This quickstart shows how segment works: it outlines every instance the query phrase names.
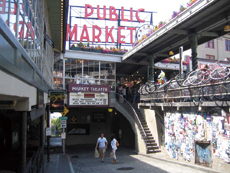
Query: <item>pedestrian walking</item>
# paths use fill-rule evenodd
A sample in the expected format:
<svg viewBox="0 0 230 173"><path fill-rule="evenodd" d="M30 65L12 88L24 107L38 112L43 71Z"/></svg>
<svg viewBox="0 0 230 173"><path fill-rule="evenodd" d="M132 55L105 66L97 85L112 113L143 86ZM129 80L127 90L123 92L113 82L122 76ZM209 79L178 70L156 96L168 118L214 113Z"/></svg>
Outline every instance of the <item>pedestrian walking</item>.
<svg viewBox="0 0 230 173"><path fill-rule="evenodd" d="M95 149L97 149L98 145L99 147L99 151L101 158L101 162L104 162L105 153L107 148L108 143L106 137L105 139L104 134L100 134L102 135L98 138Z"/></svg>
<svg viewBox="0 0 230 173"><path fill-rule="evenodd" d="M113 155L114 156L113 159L112 163L117 163L116 153L117 147L119 144L117 140L116 141L115 136L113 133L111 136L111 144Z"/></svg>

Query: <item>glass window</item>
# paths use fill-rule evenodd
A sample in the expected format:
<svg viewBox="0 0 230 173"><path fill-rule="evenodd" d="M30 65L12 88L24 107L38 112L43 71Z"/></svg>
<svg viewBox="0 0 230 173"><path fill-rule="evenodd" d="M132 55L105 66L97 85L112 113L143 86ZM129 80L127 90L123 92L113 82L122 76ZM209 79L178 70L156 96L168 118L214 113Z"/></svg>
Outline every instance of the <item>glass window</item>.
<svg viewBox="0 0 230 173"><path fill-rule="evenodd" d="M83 60L83 84L85 84L98 85L99 83L99 61L95 61Z"/></svg>
<svg viewBox="0 0 230 173"><path fill-rule="evenodd" d="M111 87L111 91L115 91L116 86L114 85L116 85L115 80L101 80L100 83L100 85L109 85Z"/></svg>
<svg viewBox="0 0 230 173"><path fill-rule="evenodd" d="M54 88L57 89L62 89L63 87L63 60L58 60L54 65L53 76Z"/></svg>
<svg viewBox="0 0 230 173"><path fill-rule="evenodd" d="M226 51L230 51L230 40L225 39L227 40L225 40Z"/></svg>
<svg viewBox="0 0 230 173"><path fill-rule="evenodd" d="M101 62L101 79L115 79L115 63L107 62Z"/></svg>
<svg viewBox="0 0 230 173"><path fill-rule="evenodd" d="M103 62L87 60L75 59L67 59L65 65L65 84L80 84L101 85L110 85L112 91L115 91L115 63L109 62ZM57 69L56 67L53 69ZM55 77L55 72L54 75Z"/></svg>
<svg viewBox="0 0 230 173"><path fill-rule="evenodd" d="M215 56L214 55L210 55L206 54L206 59L215 60Z"/></svg>
<svg viewBox="0 0 230 173"><path fill-rule="evenodd" d="M213 48L214 50L214 40L212 40L210 41L205 43L205 47L208 48Z"/></svg>

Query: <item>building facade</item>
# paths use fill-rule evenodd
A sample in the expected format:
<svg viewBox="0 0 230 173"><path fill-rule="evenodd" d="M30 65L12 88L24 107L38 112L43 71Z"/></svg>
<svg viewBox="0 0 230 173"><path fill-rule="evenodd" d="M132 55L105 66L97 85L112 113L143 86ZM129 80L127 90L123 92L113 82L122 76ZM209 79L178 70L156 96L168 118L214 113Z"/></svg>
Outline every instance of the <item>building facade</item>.
<svg viewBox="0 0 230 173"><path fill-rule="evenodd" d="M30 170L40 172L43 168L44 130L44 126L46 118L46 105L48 102L48 92L52 89L53 77L53 66L56 53L60 54L64 52L65 48L65 42L63 41L65 36L66 15L68 7L68 1L64 0L53 1L37 0L19 0L15 1L3 0L0 5L0 73L2 81L0 85L0 149L1 147L0 158L1 161L0 170L10 170L16 172L22 172ZM35 153L39 153L35 158ZM31 166L35 163L36 166Z"/></svg>
<svg viewBox="0 0 230 173"><path fill-rule="evenodd" d="M228 34L223 36L205 43L198 46L197 49L198 57L200 58L204 58L208 59L213 60L229 61L230 55L230 35Z"/></svg>

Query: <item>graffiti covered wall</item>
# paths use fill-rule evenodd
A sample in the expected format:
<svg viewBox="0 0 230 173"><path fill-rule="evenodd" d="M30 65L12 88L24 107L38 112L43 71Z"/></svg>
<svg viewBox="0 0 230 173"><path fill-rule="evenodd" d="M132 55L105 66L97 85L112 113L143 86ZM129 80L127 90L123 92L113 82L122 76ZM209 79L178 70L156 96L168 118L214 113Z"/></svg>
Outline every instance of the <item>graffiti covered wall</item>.
<svg viewBox="0 0 230 173"><path fill-rule="evenodd" d="M167 151L170 156L176 159L184 159L188 161L193 161L198 164L204 164L211 167L212 159L214 157L218 157L228 163L230 162L230 127L229 116L223 111L215 111L210 113L206 112L198 112L186 109L186 112L178 113L180 112L166 112L164 117L165 129L165 147Z"/></svg>

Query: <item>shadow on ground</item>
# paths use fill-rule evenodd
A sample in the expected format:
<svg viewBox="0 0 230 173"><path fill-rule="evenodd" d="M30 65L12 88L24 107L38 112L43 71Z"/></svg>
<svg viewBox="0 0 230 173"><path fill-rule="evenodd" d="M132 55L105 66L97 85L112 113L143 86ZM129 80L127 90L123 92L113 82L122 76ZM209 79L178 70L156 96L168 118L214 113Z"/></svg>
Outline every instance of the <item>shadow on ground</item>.
<svg viewBox="0 0 230 173"><path fill-rule="evenodd" d="M66 154L70 155L71 160L75 173L106 173L121 172L126 171L124 172L141 173L146 173L149 169L151 173L164 173L168 172L157 167L155 167L140 160L135 158L136 154L134 154L133 150L129 148L123 147L119 147L116 153L118 163L114 164L111 163L112 159L112 158L109 157L110 151L111 153L111 148L109 147L106 152L104 163L100 163L100 158L94 158L94 155L95 145L80 145L76 146L73 146L66 148Z"/></svg>

